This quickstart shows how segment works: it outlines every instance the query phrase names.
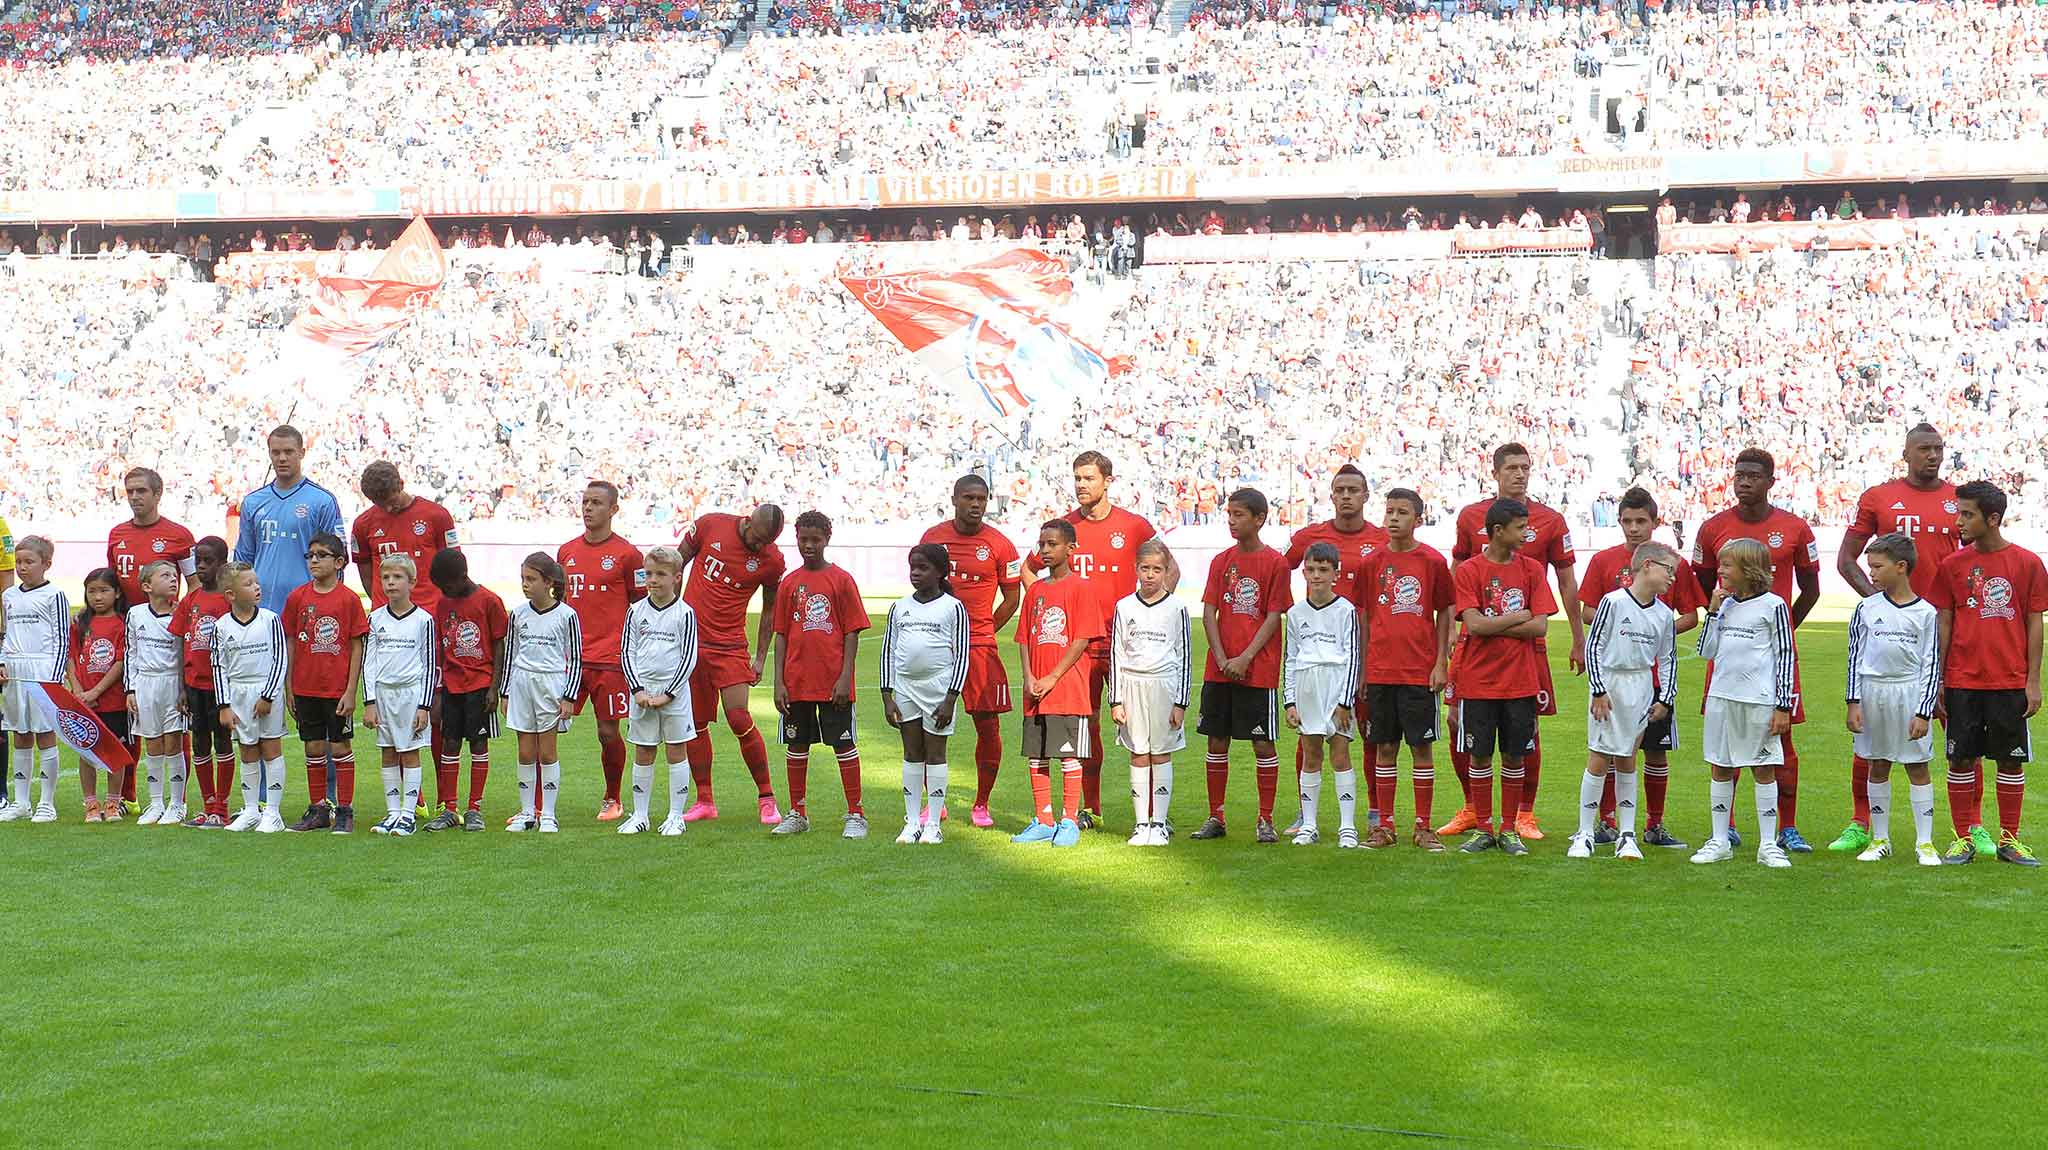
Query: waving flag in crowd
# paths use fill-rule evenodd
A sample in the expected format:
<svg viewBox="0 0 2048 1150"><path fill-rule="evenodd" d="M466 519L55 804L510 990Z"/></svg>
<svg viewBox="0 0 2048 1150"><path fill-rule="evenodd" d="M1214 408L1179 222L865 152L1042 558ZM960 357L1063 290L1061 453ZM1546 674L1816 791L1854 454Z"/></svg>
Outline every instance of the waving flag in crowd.
<svg viewBox="0 0 2048 1150"><path fill-rule="evenodd" d="M55 731L61 741L94 767L107 772L123 770L134 765L134 758L108 727L61 684L23 681L20 685L30 704Z"/></svg>
<svg viewBox="0 0 2048 1150"><path fill-rule="evenodd" d="M1056 315L1073 299L1073 284L1063 259L1022 247L954 271L914 271L869 277L843 277L841 283L942 383L990 414L991 422L1004 425L1027 411L1052 412L1100 395L1109 379L1129 367L1124 360L1111 361L1074 335Z"/></svg>
<svg viewBox="0 0 2048 1150"><path fill-rule="evenodd" d="M345 356L357 356L373 349L406 325L414 308L428 303L445 280L447 263L444 252L423 217L417 217L380 260L368 277L322 276L313 299L290 326L292 334Z"/></svg>

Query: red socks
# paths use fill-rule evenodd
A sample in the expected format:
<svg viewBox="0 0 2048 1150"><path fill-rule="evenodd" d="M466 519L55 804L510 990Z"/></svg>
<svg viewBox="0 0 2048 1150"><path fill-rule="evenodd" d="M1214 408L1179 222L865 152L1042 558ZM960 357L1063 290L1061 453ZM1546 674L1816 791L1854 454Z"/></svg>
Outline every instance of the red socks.
<svg viewBox="0 0 2048 1150"><path fill-rule="evenodd" d="M1973 806L1976 801L1977 771L1973 768L1960 768L1951 763L1947 775L1947 788L1953 831L1958 838L1967 837L1970 828L1973 824Z"/></svg>
<svg viewBox="0 0 2048 1150"><path fill-rule="evenodd" d="M1655 764L1645 762L1642 767L1642 785L1647 825L1659 825L1663 823L1669 782L1669 763Z"/></svg>
<svg viewBox="0 0 2048 1150"><path fill-rule="evenodd" d="M306 763L309 803L318 803L324 800L327 787L328 766L325 761L316 762L309 756Z"/></svg>
<svg viewBox="0 0 2048 1150"><path fill-rule="evenodd" d="M468 809L481 809L489 770L489 754L472 751L470 758Z"/></svg>
<svg viewBox="0 0 2048 1150"><path fill-rule="evenodd" d="M1616 781L1618 771L1610 770L1604 777L1602 796L1599 803L1598 813L1600 822L1611 821L1617 806Z"/></svg>
<svg viewBox="0 0 2048 1150"><path fill-rule="evenodd" d="M1229 770L1229 757L1227 752L1220 754L1211 750L1206 757L1207 794L1211 817L1224 821L1224 806Z"/></svg>
<svg viewBox="0 0 2048 1150"><path fill-rule="evenodd" d="M1491 761L1473 761L1467 756L1467 768L1460 771L1460 782L1465 785L1468 805L1476 818L1478 830L1489 832L1493 831L1493 774Z"/></svg>
<svg viewBox="0 0 2048 1150"><path fill-rule="evenodd" d="M457 808L459 801L458 781L460 772L461 754L459 750L454 754L438 756L436 764L436 794L439 805L446 810L452 811Z"/></svg>
<svg viewBox="0 0 2048 1150"><path fill-rule="evenodd" d="M1451 752L1452 765L1463 796L1463 802L1466 807L1473 809L1476 815L1477 809L1474 805L1473 791L1471 779L1472 762L1469 753L1454 748ZM1488 810L1491 810L1491 797L1489 789Z"/></svg>
<svg viewBox="0 0 2048 1150"><path fill-rule="evenodd" d="M807 753L801 757L794 753L786 754L786 765L790 798L788 809L807 816L806 806L808 759Z"/></svg>
<svg viewBox="0 0 2048 1150"><path fill-rule="evenodd" d="M1067 820L1074 820L1078 816L1084 792L1084 779L1087 769L1084 763L1071 759L1062 761L1063 780L1063 794L1062 817ZM1099 788L1099 759L1097 765L1097 784Z"/></svg>
<svg viewBox="0 0 2048 1150"><path fill-rule="evenodd" d="M859 755L857 749L849 748L836 754L849 814L864 814L862 803L862 782Z"/></svg>
<svg viewBox="0 0 2048 1150"><path fill-rule="evenodd" d="M1522 802L1526 781L1526 766L1522 763L1509 763L1504 759L1500 771L1502 826L1503 832L1515 829L1515 821L1509 817L1509 812L1519 812L1523 809Z"/></svg>
<svg viewBox="0 0 2048 1150"><path fill-rule="evenodd" d="M1418 825L1433 829L1433 801L1434 769L1432 764L1416 764L1411 767L1416 819ZM1391 806L1382 810L1383 822L1390 817Z"/></svg>
<svg viewBox="0 0 2048 1150"><path fill-rule="evenodd" d="M1048 765L1042 761L1034 761L1029 765L1029 770L1035 816L1039 822L1049 826L1055 822L1051 806L1051 783Z"/></svg>
<svg viewBox="0 0 2048 1150"><path fill-rule="evenodd" d="M352 749L338 756L331 758L330 767L334 775L337 805L352 806L355 788L355 764ZM325 793L325 783L314 796L314 802Z"/></svg>
<svg viewBox="0 0 2048 1150"><path fill-rule="evenodd" d="M1259 817L1261 821L1271 821L1274 807L1279 766L1277 756L1266 758L1257 758L1255 762Z"/></svg>
<svg viewBox="0 0 2048 1150"><path fill-rule="evenodd" d="M999 716L991 713L973 716L976 738L975 759L977 770L977 781L974 805L985 807L989 802L998 773L1003 748Z"/></svg>
<svg viewBox="0 0 2048 1150"><path fill-rule="evenodd" d="M739 745L743 760L757 788L757 797L772 799L774 792L767 765L767 752L763 738L751 718L747 718L745 728L735 727L734 733ZM708 791L704 795L708 802Z"/></svg>
<svg viewBox="0 0 2048 1150"><path fill-rule="evenodd" d="M1799 760L1789 733L1781 737L1784 759L1784 763L1775 772L1779 793L1780 828L1796 826Z"/></svg>
<svg viewBox="0 0 2048 1150"><path fill-rule="evenodd" d="M602 768L605 781L605 801L616 803L620 800L622 783L627 755L623 738L615 736L611 738L600 738Z"/></svg>
<svg viewBox="0 0 2048 1150"><path fill-rule="evenodd" d="M1867 830L1870 824L1870 807L1868 789L1870 770L1869 762L1861 756L1853 756L1852 761L1852 795L1853 821Z"/></svg>
<svg viewBox="0 0 2048 1150"><path fill-rule="evenodd" d="M696 736L687 742L686 751L697 801L709 804L714 802L712 794L712 769L713 749L709 726L711 719L706 717Z"/></svg>
<svg viewBox="0 0 2048 1150"><path fill-rule="evenodd" d="M2002 767L1996 772L1995 782L2000 828L2003 834L2017 837L2020 828L2025 787L2025 767L2021 765L2009 772Z"/></svg>
<svg viewBox="0 0 2048 1150"><path fill-rule="evenodd" d="M1383 824L1391 826L1398 780L1398 761L1382 764L1375 758L1371 765L1374 802L1370 806L1379 812Z"/></svg>

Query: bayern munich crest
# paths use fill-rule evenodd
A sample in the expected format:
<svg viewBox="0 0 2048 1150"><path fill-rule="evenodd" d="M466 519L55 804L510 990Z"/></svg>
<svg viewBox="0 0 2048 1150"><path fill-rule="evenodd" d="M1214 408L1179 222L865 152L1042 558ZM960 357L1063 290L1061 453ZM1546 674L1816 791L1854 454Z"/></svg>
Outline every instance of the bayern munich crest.
<svg viewBox="0 0 2048 1150"><path fill-rule="evenodd" d="M1959 510L1957 501L1953 499L1946 499L1943 504L1944 512L1951 514L1955 514Z"/></svg>
<svg viewBox="0 0 2048 1150"><path fill-rule="evenodd" d="M88 750L96 746L100 737L100 728L89 716L64 708L57 708L56 713L58 726L62 729L65 741L77 749Z"/></svg>
<svg viewBox="0 0 2048 1150"><path fill-rule="evenodd" d="M1120 531L1114 531L1110 536L1110 546L1115 550L1120 550L1124 548L1125 542L1125 535Z"/></svg>
<svg viewBox="0 0 2048 1150"><path fill-rule="evenodd" d="M757 571L759 567L759 560L755 558L749 558L745 564L745 569L751 573Z"/></svg>
<svg viewBox="0 0 2048 1150"><path fill-rule="evenodd" d="M611 571L615 565L615 559L609 555L602 558L600 565L602 570L607 571Z"/></svg>
<svg viewBox="0 0 2048 1150"><path fill-rule="evenodd" d="M990 549L985 545L979 545L975 550L974 554L977 561L987 561L990 556Z"/></svg>
<svg viewBox="0 0 2048 1150"><path fill-rule="evenodd" d="M160 538L152 541L152 548L153 552L160 554L164 553L167 548L166 542Z"/></svg>
<svg viewBox="0 0 2048 1150"><path fill-rule="evenodd" d="M1784 538L1781 532L1774 532L1769 534L1767 542L1771 548L1779 548L1783 546Z"/></svg>
<svg viewBox="0 0 2048 1150"><path fill-rule="evenodd" d="M416 536L425 536L427 529L426 524L422 521L415 521L412 526L412 533Z"/></svg>
<svg viewBox="0 0 2048 1150"><path fill-rule="evenodd" d="M1524 591L1520 588L1506 588L1502 591L1501 600L1501 613L1510 614L1524 610L1526 606Z"/></svg>

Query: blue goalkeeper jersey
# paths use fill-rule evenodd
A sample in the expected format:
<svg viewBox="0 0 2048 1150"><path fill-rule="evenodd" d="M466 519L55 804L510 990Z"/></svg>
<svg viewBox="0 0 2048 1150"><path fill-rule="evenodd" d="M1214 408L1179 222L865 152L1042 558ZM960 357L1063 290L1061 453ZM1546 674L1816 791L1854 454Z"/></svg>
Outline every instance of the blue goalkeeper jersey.
<svg viewBox="0 0 2048 1150"><path fill-rule="evenodd" d="M232 558L253 564L262 588L261 606L281 616L290 592L311 580L304 556L314 535L332 534L343 541L345 570L347 537L336 497L320 485L302 477L290 490L280 490L274 482L252 492L242 501L239 534Z"/></svg>

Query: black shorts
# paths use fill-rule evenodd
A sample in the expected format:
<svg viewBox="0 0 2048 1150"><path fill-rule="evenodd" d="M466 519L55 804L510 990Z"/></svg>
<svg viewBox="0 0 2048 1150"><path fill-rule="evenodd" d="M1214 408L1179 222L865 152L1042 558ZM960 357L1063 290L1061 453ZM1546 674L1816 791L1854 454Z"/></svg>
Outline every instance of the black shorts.
<svg viewBox="0 0 2048 1150"><path fill-rule="evenodd" d="M189 733L195 737L213 739L216 749L224 749L227 745L228 733L219 723L218 707L213 690L194 687L188 684L184 688L187 705Z"/></svg>
<svg viewBox="0 0 2048 1150"><path fill-rule="evenodd" d="M1674 713L1661 720L1653 720L1647 725L1640 747L1642 753L1667 753L1680 749Z"/></svg>
<svg viewBox="0 0 2048 1150"><path fill-rule="evenodd" d="M1256 687L1241 683L1204 681L1201 689L1198 733L1207 737L1262 742L1274 742L1279 729L1278 692L1272 688Z"/></svg>
<svg viewBox="0 0 2048 1150"><path fill-rule="evenodd" d="M1366 691L1367 701L1365 742L1377 745L1393 744L1405 741L1412 747L1426 746L1438 740L1438 707L1436 694L1424 686L1401 684L1369 684Z"/></svg>
<svg viewBox="0 0 2048 1150"><path fill-rule="evenodd" d="M311 742L352 742L354 730L354 714L339 711L339 700L294 695L294 721L302 741Z"/></svg>
<svg viewBox="0 0 2048 1150"><path fill-rule="evenodd" d="M1522 756L1531 749L1536 735L1537 699L1533 696L1513 699L1460 699L1459 724L1461 747L1467 754L1477 758L1490 759L1498 748L1502 755Z"/></svg>
<svg viewBox="0 0 2048 1150"><path fill-rule="evenodd" d="M851 746L856 740L854 712L851 704L838 705L828 702L792 701L781 725L782 741L786 746L801 747L822 743L836 747Z"/></svg>
<svg viewBox="0 0 2048 1150"><path fill-rule="evenodd" d="M1050 714L1046 715L1026 715L1023 721L1021 747L1022 754L1028 760L1052 760L1091 757L1092 749L1086 716Z"/></svg>
<svg viewBox="0 0 2048 1150"><path fill-rule="evenodd" d="M128 711L124 710L97 713L97 717L114 735L119 742L126 744L131 743Z"/></svg>
<svg viewBox="0 0 2048 1150"><path fill-rule="evenodd" d="M441 753L456 754L466 739L472 751L481 753L487 749L489 740L498 733L499 721L496 692L488 688L472 692L439 692L436 717L439 727Z"/></svg>
<svg viewBox="0 0 2048 1150"><path fill-rule="evenodd" d="M1990 759L2025 762L2030 759L2030 739L2026 714L2026 694L2024 690L1983 690L1964 688L1948 688L1945 693L1946 719L1946 755L1951 760Z"/></svg>

